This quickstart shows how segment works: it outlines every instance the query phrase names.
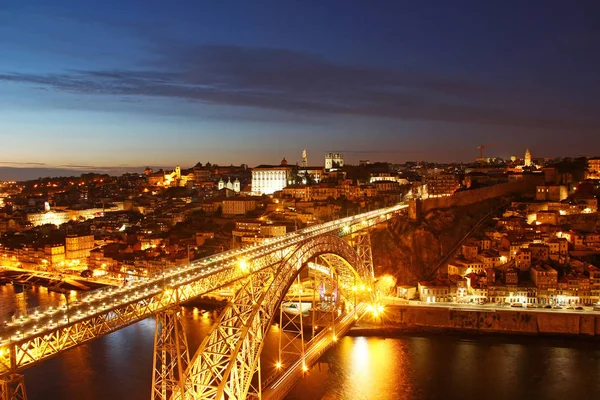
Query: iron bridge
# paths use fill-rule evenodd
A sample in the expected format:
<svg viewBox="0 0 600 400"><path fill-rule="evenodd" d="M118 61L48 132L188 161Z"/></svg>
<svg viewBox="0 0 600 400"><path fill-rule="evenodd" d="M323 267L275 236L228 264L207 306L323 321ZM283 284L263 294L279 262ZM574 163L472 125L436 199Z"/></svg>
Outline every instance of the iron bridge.
<svg viewBox="0 0 600 400"><path fill-rule="evenodd" d="M36 308L16 316L10 326L0 334L0 400L16 400L27 399L21 371L52 356L155 315L157 319L152 399L241 399L261 396L259 357L268 327L272 324L289 289L299 278L299 274L312 260L319 260L330 279L337 279L332 285L345 294L346 301L354 294L354 312L357 312L356 287L369 287L373 282L369 229L398 215L408 204L400 204L301 229L256 245L226 252L194 261L186 265L155 274L146 279L121 287L108 287L89 292L79 301L59 307ZM179 304L233 285L236 289L232 298L194 356L191 359L177 314ZM344 239L355 238L356 250ZM300 325L299 336L303 330Z"/></svg>

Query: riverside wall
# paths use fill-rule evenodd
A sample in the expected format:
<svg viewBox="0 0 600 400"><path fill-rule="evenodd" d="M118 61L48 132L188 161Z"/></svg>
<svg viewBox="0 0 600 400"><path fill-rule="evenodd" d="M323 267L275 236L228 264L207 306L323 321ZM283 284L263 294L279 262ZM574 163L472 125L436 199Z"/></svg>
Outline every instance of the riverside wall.
<svg viewBox="0 0 600 400"><path fill-rule="evenodd" d="M489 333L523 334L534 335L578 335L590 337L595 336L600 337L600 312L596 315L584 312L532 311L518 311L513 309L499 310L489 310L461 309L442 307L436 307L401 305L403 306L387 306L383 318L368 318L364 321L373 329L404 329L409 330L422 329L466 331Z"/></svg>
<svg viewBox="0 0 600 400"><path fill-rule="evenodd" d="M534 192L536 185L543 184L543 176L527 176L515 181L495 185L478 189L468 190L455 193L451 196L432 198L428 198L424 200L411 200L409 203L409 215L413 219L419 218L419 216L435 209L441 209L465 206L494 198L496 198L518 193Z"/></svg>

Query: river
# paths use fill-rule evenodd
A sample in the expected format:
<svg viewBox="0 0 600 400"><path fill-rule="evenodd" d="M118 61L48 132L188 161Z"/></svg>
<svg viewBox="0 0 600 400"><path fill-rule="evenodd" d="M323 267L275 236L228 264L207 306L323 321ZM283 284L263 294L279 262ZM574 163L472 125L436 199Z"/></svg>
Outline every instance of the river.
<svg viewBox="0 0 600 400"><path fill-rule="evenodd" d="M290 393L288 400L321 399L327 400L432 399L570 399L574 400L600 398L600 344L596 341L570 338L458 335L413 335L390 338L370 337L343 337L336 347L327 352ZM29 400L92 400L149 399L152 367L154 320L148 319L57 356L24 371ZM12 285L0 287L0 317L17 308L42 304L58 304L62 297L40 288L15 294ZM183 322L191 350L196 350L216 315L195 308L183 308ZM269 335L262 358L265 376L275 360L277 342L274 335Z"/></svg>

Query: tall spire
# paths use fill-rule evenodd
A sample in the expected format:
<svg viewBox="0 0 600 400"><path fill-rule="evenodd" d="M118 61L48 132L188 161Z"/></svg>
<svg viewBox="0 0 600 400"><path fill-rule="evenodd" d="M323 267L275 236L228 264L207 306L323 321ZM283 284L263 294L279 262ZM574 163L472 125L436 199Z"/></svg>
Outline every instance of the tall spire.
<svg viewBox="0 0 600 400"><path fill-rule="evenodd" d="M532 156L530 151L527 147L525 154L524 160L524 164L526 167L530 167L532 164Z"/></svg>

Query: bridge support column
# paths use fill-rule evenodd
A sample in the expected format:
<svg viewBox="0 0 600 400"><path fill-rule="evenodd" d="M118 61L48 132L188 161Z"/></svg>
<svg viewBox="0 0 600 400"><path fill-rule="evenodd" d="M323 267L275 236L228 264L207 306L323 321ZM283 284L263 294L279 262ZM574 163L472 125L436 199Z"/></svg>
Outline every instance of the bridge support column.
<svg viewBox="0 0 600 400"><path fill-rule="evenodd" d="M255 372L254 380L251 382L246 398L248 400L262 400L262 381L261 364L261 360L259 356Z"/></svg>
<svg viewBox="0 0 600 400"><path fill-rule="evenodd" d="M371 243L370 234L368 230L363 232L358 233L357 238L356 246L358 255L362 265L358 268L362 268L362 271L358 271L361 276L370 284L374 281L374 269L372 255L372 248Z"/></svg>
<svg viewBox="0 0 600 400"><path fill-rule="evenodd" d="M187 341L180 319L180 308L175 306L157 314L154 343L154 354L152 388L151 400L179 400L183 399L185 381L185 372L189 364L189 353Z"/></svg>
<svg viewBox="0 0 600 400"><path fill-rule="evenodd" d="M297 281L298 299L296 304L298 312L296 315L283 312L284 302L280 306L279 350L278 355L277 368L284 368L284 363L288 363L295 357L300 357L304 363L305 353L305 345L303 328L302 305L302 285L299 275Z"/></svg>
<svg viewBox="0 0 600 400"><path fill-rule="evenodd" d="M317 258L317 263L323 266L328 266L330 270L330 274L320 274L316 273L312 276L313 298L312 315L311 320L312 332L310 340L312 340L318 333L319 328L331 331L334 338L336 338L334 323L337 313L340 300L338 284L338 277L334 269L327 261L322 258ZM325 299L321 299L320 289L322 287Z"/></svg>
<svg viewBox="0 0 600 400"><path fill-rule="evenodd" d="M17 374L11 374L1 377L0 378L0 400L27 400L27 397L23 375Z"/></svg>

